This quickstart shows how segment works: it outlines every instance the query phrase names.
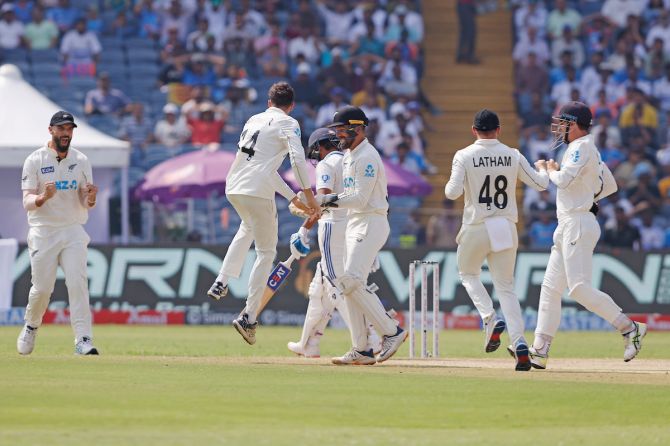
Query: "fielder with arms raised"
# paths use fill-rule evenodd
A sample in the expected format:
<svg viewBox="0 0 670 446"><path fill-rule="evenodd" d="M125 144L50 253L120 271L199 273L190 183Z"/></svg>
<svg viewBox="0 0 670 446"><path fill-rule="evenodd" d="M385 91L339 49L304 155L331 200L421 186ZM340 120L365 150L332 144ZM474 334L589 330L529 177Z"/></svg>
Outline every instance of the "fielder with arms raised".
<svg viewBox="0 0 670 446"><path fill-rule="evenodd" d="M535 171L520 152L499 142L500 126L498 115L484 108L475 115L472 133L477 138L473 144L457 152L454 157L450 179L445 188L446 197L453 200L465 193L464 202L463 224L457 236L457 262L461 281L483 320L485 331L485 352L494 352L500 345L500 336L507 326L511 344L509 351L517 361L516 370L527 371L531 368L528 346L524 338L524 325L518 299L514 291L514 272L518 242L518 237L515 225L518 219L515 195L517 179L538 190L546 189L549 179L543 162L535 163L540 172ZM496 314L492 300L479 278L484 260L488 261L489 269L505 320L500 319Z"/></svg>
<svg viewBox="0 0 670 446"><path fill-rule="evenodd" d="M233 325L249 345L255 343L256 320L268 276L271 272L278 239L278 224L275 197L276 191L307 212L318 213L319 207L314 198L308 177L304 151L301 141L299 123L288 114L294 109L294 91L288 83L281 82L273 85L269 90L268 108L265 112L252 116L245 124L239 143L239 150L226 179L226 196L241 218L241 225L227 251L219 274L208 292L209 296L217 300L227 294L229 277L239 277L251 243L255 242L256 259L250 275L246 305L239 317L233 321ZM276 171L288 153L296 177L305 195L309 207L304 206ZM308 252L308 248L303 251L303 256Z"/></svg>
<svg viewBox="0 0 670 446"><path fill-rule="evenodd" d="M553 118L552 130L556 148L565 143L569 144L560 166L552 159L546 164L550 179L557 187L557 208L558 226L554 233L551 253L541 289L537 324L533 345L530 350L533 368L546 369L549 349L558 329L561 318L561 297L566 287L570 297L586 308L609 322L623 335L625 345L624 352L624 361L631 361L640 352L642 339L647 333L646 324L633 322L609 296L591 285L593 252L601 233L600 227L596 219L597 201L616 191L617 185L610 171L602 161L589 130L592 123L592 114L587 105L579 102L570 102L562 107L558 116Z"/></svg>
<svg viewBox="0 0 670 446"><path fill-rule="evenodd" d="M341 150L346 150L343 161L343 173L344 191L339 194L335 193L319 196L318 200L323 207L336 207L348 210L348 220L346 228L346 249L344 274L334 282L346 298L353 348L341 357L332 358L333 363L340 365L369 365L389 359L406 339L407 333L398 326L397 322L388 315L376 294L367 289L367 279L378 252L384 245L389 235L387 185L384 167L379 153L368 141L365 135L365 128L368 124L368 119L363 111L357 107L347 106L337 111L330 127L335 130ZM377 332L383 336L381 352L376 358L368 345L366 320L372 324Z"/></svg>
<svg viewBox="0 0 670 446"><path fill-rule="evenodd" d="M349 327L348 311L345 304L345 299L334 285L334 281L344 273L345 252L345 231L347 223L347 213L346 209L326 208L321 215L318 222L318 242L321 254L321 260L318 264L308 292L309 301L301 338L298 342L289 342L287 348L298 355L314 358L320 357L320 339L336 308ZM332 129L321 128L314 131L309 137L307 158L319 161L316 167L316 188L318 194L342 193L344 190L342 172L343 152L338 149L339 141ZM380 339L371 327L368 327L368 344L366 350L380 351ZM307 237L307 222L299 231L298 235L292 236L299 241L303 237ZM291 243L291 250L294 256L300 256L299 244ZM295 214L304 217L299 211Z"/></svg>
<svg viewBox="0 0 670 446"><path fill-rule="evenodd" d="M49 129L52 138L46 145L29 155L24 164L22 176L23 204L28 216L29 230L27 239L31 265L32 279L25 316L25 324L17 340L18 353L26 355L33 351L37 334L54 288L59 264L64 272L68 294L71 324L75 335L75 353L82 355L97 355L98 351L92 344L92 322L89 300L87 272L87 246L90 240L82 225L86 223L89 209L95 206L98 188L93 184L92 170L87 156L70 146L75 126L73 115L64 111L58 111L51 119Z"/></svg>

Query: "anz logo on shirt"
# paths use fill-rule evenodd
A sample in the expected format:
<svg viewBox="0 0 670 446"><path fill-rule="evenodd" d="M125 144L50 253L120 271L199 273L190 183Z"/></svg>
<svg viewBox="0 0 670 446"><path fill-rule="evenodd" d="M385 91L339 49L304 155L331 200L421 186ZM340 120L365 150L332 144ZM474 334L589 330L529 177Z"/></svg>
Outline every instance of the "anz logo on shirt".
<svg viewBox="0 0 670 446"><path fill-rule="evenodd" d="M375 175L375 171L373 166L371 165L373 164L368 164L365 170L364 176L367 177L374 177Z"/></svg>
<svg viewBox="0 0 670 446"><path fill-rule="evenodd" d="M345 179L344 177L344 186L345 188L349 188L354 187L354 178L350 177L346 177Z"/></svg>
<svg viewBox="0 0 670 446"><path fill-rule="evenodd" d="M55 185L57 190L77 190L78 186L77 181L75 180L66 180L62 181L55 181Z"/></svg>

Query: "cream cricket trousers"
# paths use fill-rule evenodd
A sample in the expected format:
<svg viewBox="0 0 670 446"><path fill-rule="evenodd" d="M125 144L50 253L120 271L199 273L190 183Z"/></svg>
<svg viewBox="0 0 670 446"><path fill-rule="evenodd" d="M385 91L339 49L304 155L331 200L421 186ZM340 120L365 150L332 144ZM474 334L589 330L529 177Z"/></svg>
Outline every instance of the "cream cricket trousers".
<svg viewBox="0 0 670 446"><path fill-rule="evenodd" d="M570 296L587 309L613 324L623 310L609 296L591 285L593 252L601 233L600 228L595 216L589 212L580 212L568 216L560 220L553 237L553 244L541 289L538 313L538 319L535 335L539 334L554 337L559 328L561 317L561 300L563 292L567 288Z"/></svg>
<svg viewBox="0 0 670 446"><path fill-rule="evenodd" d="M278 238L278 220L275 200L231 193L226 199L231 203L242 220L239 228L225 255L221 271L229 277L239 277L248 251L253 241L255 245L256 259L251 272L248 287L248 295L243 312L247 314L251 323L255 322L267 280L271 271L276 254L276 249Z"/></svg>
<svg viewBox="0 0 670 446"><path fill-rule="evenodd" d="M77 340L84 336L92 337L92 322L89 299L87 272L87 248L90 238L81 225L73 225L62 228L33 227L29 229L27 241L30 255L32 284L29 294L25 317L25 322L32 327L40 327L55 285L57 269L60 264L65 276L65 281L68 292L71 325Z"/></svg>
<svg viewBox="0 0 670 446"><path fill-rule="evenodd" d="M463 285L483 320L495 313L492 299L479 278L484 260L487 260L494 287L505 319L511 343L514 345L524 337L524 324L518 299L514 291L514 273L518 243L518 237L514 223L508 222L512 226L513 242L513 247L499 252L492 252L488 233L485 224L469 225L463 225L457 237L457 261L460 278Z"/></svg>
<svg viewBox="0 0 670 446"><path fill-rule="evenodd" d="M359 351L365 350L367 346L367 324L371 323L380 335L390 336L395 335L398 323L387 314L381 302L376 294L367 290L367 279L375 258L384 245L390 232L388 220L386 216L374 214L350 216L346 230L346 256L344 272L343 276L337 281L344 295L348 312L353 348Z"/></svg>

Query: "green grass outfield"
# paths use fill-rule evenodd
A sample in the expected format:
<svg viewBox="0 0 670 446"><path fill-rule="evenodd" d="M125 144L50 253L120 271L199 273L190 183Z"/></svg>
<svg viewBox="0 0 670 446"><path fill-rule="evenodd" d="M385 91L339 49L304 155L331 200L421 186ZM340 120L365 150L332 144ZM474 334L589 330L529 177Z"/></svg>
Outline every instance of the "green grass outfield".
<svg viewBox="0 0 670 446"><path fill-rule="evenodd" d="M329 365L327 359L311 360L292 357L284 345L299 336L299 328L260 327L256 346L247 346L232 327L169 327L95 326L96 344L103 354L98 357L75 357L69 326L45 326L40 329L36 350L30 357L20 357L14 347L20 327L0 327L0 445L8 445L264 445L323 445L327 444L396 445L670 445L670 333L649 332L640 357L627 364L622 361L623 342L615 332L561 332L553 346L548 371L513 372L513 362L502 348L489 356L482 352L482 333L474 331L444 331L440 339L445 361L407 361L407 344L398 354L399 359L368 367L338 367ZM348 334L341 330L329 330L324 337L321 350L324 357L344 353L348 346Z"/></svg>

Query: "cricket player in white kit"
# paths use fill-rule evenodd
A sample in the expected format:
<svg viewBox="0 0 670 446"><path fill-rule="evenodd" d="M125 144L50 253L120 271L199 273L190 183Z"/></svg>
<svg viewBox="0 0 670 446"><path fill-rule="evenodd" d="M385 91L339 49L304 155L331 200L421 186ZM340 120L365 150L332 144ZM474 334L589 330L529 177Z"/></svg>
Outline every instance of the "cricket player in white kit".
<svg viewBox="0 0 670 446"><path fill-rule="evenodd" d="M389 235L387 185L384 167L380 155L365 137L365 128L369 122L363 111L357 107L347 106L337 111L331 125L340 141L340 149L346 150L343 161L343 173L344 191L339 194L333 193L317 197L322 206L348 209L348 220L346 228L346 248L344 274L334 282L345 297L352 339L352 349L341 357L332 358L333 363L340 365L356 364L369 365L389 359L405 340L408 334L387 313L376 294L367 288L367 278L378 253L385 243ZM381 352L376 358L368 345L368 333L366 320L370 322L378 333L383 336Z"/></svg>
<svg viewBox="0 0 670 446"><path fill-rule="evenodd" d="M288 114L294 109L294 91L288 83L281 82L273 85L269 91L268 108L265 112L252 116L246 123L240 137L239 150L226 179L226 196L242 219L241 225L227 251L219 274L208 292L209 296L217 300L227 294L229 277L239 277L248 251L253 241L257 257L250 275L246 305L239 318L233 321L233 325L249 345L255 343L256 320L267 278L271 271L276 252L278 225L275 195L277 191L307 212L318 213L319 207L314 198L308 177L299 123ZM308 205L304 206L276 171L288 154L297 179L305 195Z"/></svg>
<svg viewBox="0 0 670 446"><path fill-rule="evenodd" d="M70 113L59 111L52 116L49 127L52 138L45 146L30 154L24 163L21 182L24 209L26 209L30 228L27 239L30 256L32 279L25 316L25 324L17 340L17 349L20 354L27 355L33 351L37 334L54 288L59 264L64 272L68 294L71 324L75 335L75 353L82 355L97 355L98 351L92 344L92 322L89 300L87 272L87 246L90 240L83 227L88 218L88 210L96 205L97 188L93 183L92 169L87 156L70 146L75 126L74 119Z"/></svg>
<svg viewBox="0 0 670 446"><path fill-rule="evenodd" d="M458 151L454 156L451 175L445 189L445 196L453 201L464 194L464 209L462 226L457 236L457 261L461 282L482 318L485 331L485 352L495 352L500 345L500 335L507 327L511 343L509 350L516 360L516 370L527 371L531 368L527 342L524 338L524 324L518 299L514 291L514 273L518 243L516 224L518 217L515 195L517 179L537 190L545 190L549 181L544 162L536 162L539 172L532 168L520 152L505 145L498 140L501 131L498 115L486 108L475 115L472 131L477 140L471 145ZM487 263L505 320L500 319L495 312L492 299L480 280L481 268L485 259Z"/></svg>
<svg viewBox="0 0 670 446"><path fill-rule="evenodd" d="M559 116L553 118L552 132L555 137L556 148L563 143L569 144L560 167L553 159L547 162L550 180L557 186L557 208L558 226L555 232L550 257L542 285L538 313L538 319L533 345L530 350L532 366L539 369L546 369L549 349L559 327L561 316L561 297L566 287L570 297L589 310L611 323L624 337L624 361L631 361L641 349L641 342L647 331L646 324L633 322L609 296L591 285L593 252L601 233L596 217L598 208L597 201L616 191L617 185L611 173L602 160L589 132L592 121L591 111L584 103L570 102L561 108Z"/></svg>
<svg viewBox="0 0 670 446"><path fill-rule="evenodd" d="M313 358L320 357L320 340L334 310L338 310L345 322L349 327L348 314L344 298L334 285L334 281L344 273L345 255L345 232L347 221L347 209L325 208L318 221L318 242L321 254L321 260L318 264L308 292L309 301L302 332L301 339L297 342L289 342L287 348L298 355ZM339 140L332 129L321 128L314 131L309 139L307 158L319 161L316 167L316 189L318 194L340 193L344 191L342 172L343 152L338 150ZM368 327L368 347L378 352L382 343L372 328ZM290 249L295 256L299 256L298 247L293 242ZM298 231L300 235L307 237L307 223ZM302 212L296 211L296 216L307 217Z"/></svg>

